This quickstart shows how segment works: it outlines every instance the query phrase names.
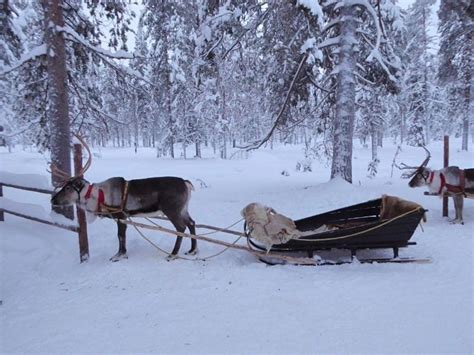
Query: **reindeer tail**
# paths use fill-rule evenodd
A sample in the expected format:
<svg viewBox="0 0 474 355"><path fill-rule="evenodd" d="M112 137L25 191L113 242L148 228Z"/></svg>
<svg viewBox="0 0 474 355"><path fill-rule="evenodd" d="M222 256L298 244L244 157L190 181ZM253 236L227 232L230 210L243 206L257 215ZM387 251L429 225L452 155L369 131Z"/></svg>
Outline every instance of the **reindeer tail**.
<svg viewBox="0 0 474 355"><path fill-rule="evenodd" d="M195 190L193 184L192 185L191 181L187 180L184 180L187 187L188 191L193 191Z"/></svg>

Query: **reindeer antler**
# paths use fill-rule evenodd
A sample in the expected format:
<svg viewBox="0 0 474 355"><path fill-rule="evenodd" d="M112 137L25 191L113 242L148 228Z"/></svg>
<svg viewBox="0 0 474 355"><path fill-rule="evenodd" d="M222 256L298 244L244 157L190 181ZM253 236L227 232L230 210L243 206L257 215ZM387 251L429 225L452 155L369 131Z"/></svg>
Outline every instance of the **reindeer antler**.
<svg viewBox="0 0 474 355"><path fill-rule="evenodd" d="M427 155L427 156L420 167L420 168L422 167L426 167L431 157L431 155L428 149L423 145L421 147L426 151Z"/></svg>
<svg viewBox="0 0 474 355"><path fill-rule="evenodd" d="M420 146L426 151L427 155L427 156L420 166L409 166L404 163L399 164L401 165L393 164L400 170L408 170L406 169L412 170L412 171L405 173L403 173L401 177L405 179L411 178L412 177L423 168L425 168L427 165L431 157L431 155L428 149L423 145Z"/></svg>
<svg viewBox="0 0 474 355"><path fill-rule="evenodd" d="M89 147L83 138L77 134L74 134L74 136L78 139L81 144L86 150L88 154L88 159L82 168L79 172L75 177L84 175L85 172L90 168L92 161L92 155Z"/></svg>
<svg viewBox="0 0 474 355"><path fill-rule="evenodd" d="M51 163L50 164L50 170L47 171L52 174L55 177L62 183L66 182L70 177L70 174L69 174L56 166L55 164Z"/></svg>
<svg viewBox="0 0 474 355"><path fill-rule="evenodd" d="M63 180L61 181L65 182L71 178L75 178L81 176L83 176L86 171L90 168L92 161L92 155L89 147L83 138L77 134L73 134L79 141L81 144L86 150L88 154L88 159L84 165L79 172L75 175L71 177L68 173L59 168L54 164L50 162L50 168L49 172L54 176L58 178L58 180Z"/></svg>

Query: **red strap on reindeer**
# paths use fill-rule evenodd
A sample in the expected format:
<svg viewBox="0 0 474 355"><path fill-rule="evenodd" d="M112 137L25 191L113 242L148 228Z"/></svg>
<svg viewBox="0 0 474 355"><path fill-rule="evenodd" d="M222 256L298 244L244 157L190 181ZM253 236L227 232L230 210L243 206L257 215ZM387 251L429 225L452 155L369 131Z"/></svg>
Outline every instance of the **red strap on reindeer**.
<svg viewBox="0 0 474 355"><path fill-rule="evenodd" d="M438 195L441 194L443 189L446 185L446 178L445 180L444 174L440 173L440 187L438 193Z"/></svg>
<svg viewBox="0 0 474 355"><path fill-rule="evenodd" d="M446 184L446 187L449 192L456 193L456 194L460 193L465 195L465 174L464 170L460 170L460 177L459 175L460 181L460 185L458 186L454 185Z"/></svg>
<svg viewBox="0 0 474 355"><path fill-rule="evenodd" d="M97 212L99 212L101 211L101 207L105 202L105 197L104 193L102 189L99 189L98 192L98 197ZM91 196L93 188L93 184L90 184L87 191L86 192L85 196L85 200L88 200Z"/></svg>
<svg viewBox="0 0 474 355"><path fill-rule="evenodd" d="M434 171L432 171L431 173L430 171L429 179L428 183L431 184L433 182L434 176Z"/></svg>
<svg viewBox="0 0 474 355"><path fill-rule="evenodd" d="M447 185L445 177L441 172L440 175L440 186L438 194L441 194L444 187L446 187L447 191L449 192L458 194L459 193L465 194L465 174L464 170L460 170L460 186L448 184ZM432 180L430 176L430 184Z"/></svg>

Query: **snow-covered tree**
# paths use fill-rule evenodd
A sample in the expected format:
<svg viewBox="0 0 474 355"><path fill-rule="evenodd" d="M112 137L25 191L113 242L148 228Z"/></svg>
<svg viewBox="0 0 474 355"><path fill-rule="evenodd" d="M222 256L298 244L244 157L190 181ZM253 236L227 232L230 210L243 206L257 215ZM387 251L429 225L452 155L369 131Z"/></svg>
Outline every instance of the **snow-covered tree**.
<svg viewBox="0 0 474 355"><path fill-rule="evenodd" d="M469 122L473 118L472 94L473 90L472 80L474 51L473 47L474 39L474 11L472 1L466 0L441 0L440 8L438 12L439 19L440 47L438 55L440 60L438 73L440 81L447 89L448 101L448 113L449 117L459 117L461 120L462 130L462 150L468 150Z"/></svg>

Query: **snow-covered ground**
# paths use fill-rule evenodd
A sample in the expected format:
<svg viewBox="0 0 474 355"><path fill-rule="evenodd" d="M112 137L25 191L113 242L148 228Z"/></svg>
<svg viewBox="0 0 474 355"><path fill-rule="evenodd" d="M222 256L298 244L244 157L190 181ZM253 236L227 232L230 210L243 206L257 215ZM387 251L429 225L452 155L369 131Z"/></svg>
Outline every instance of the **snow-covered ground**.
<svg viewBox="0 0 474 355"><path fill-rule="evenodd" d="M416 201L429 210L427 223L416 231L413 239L418 245L401 250L401 256L431 257L432 264L358 264L316 267L292 266L266 266L245 252L231 251L208 261L167 261L132 229L128 230L128 259L113 264L109 259L118 247L114 222L107 220L98 220L89 225L90 261L79 264L78 245L76 234L7 215L5 223L0 223L0 301L0 353L115 353L119 352L276 354L317 353L473 353L473 250L474 200L466 200L464 212L465 225L451 225L441 214L441 199L423 196L424 189L409 189L397 170L390 178L391 164L396 147L389 145L381 149L379 175L369 180L366 171L371 152L357 143L354 156L354 185L338 180L328 182L329 168L325 162L314 162L312 173L295 172L296 161L302 158L302 147L284 146L252 153L248 159L224 160L209 158L197 160L155 159L153 150L141 149L136 155L130 149L101 149L87 174L88 180L97 181L116 175L132 178L166 175L175 175L190 179L196 187L190 205L190 213L198 223L226 227L240 218L240 210L249 202L261 202L292 218L299 218L375 198L385 193ZM45 158L36 153L16 149L13 153L0 152L1 171L46 175ZM48 209L48 198L44 195L4 188L4 197L21 202L39 204ZM424 150L405 146L398 160L415 166L424 159ZM472 154L457 151L460 142L454 141L451 147L451 163L465 167L472 166ZM164 234L145 232L147 236L166 250L171 250L175 239ZM429 166L442 167L442 147L439 142L429 146L433 156ZM220 247L200 242L200 257L216 253ZM184 240L181 253L189 248L189 240ZM216 234L218 238L231 241L232 237ZM389 251L380 251L377 256L392 255ZM282 176L282 170L287 170L291 176ZM202 187L198 179L206 182L207 188Z"/></svg>

